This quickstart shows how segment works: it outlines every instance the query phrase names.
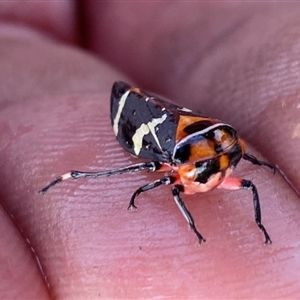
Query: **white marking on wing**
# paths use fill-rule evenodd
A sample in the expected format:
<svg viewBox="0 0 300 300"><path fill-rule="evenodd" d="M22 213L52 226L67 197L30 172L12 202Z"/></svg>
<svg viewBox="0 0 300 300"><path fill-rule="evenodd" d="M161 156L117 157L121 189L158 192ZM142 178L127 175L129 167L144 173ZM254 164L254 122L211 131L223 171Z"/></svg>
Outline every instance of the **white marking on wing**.
<svg viewBox="0 0 300 300"><path fill-rule="evenodd" d="M178 110L186 112L192 112L192 110L184 107L176 109Z"/></svg>
<svg viewBox="0 0 300 300"><path fill-rule="evenodd" d="M118 126L121 114L123 109L128 96L130 92L130 90L129 90L124 93L119 102L118 110L113 122L113 130L116 136L117 136L118 132Z"/></svg>
<svg viewBox="0 0 300 300"><path fill-rule="evenodd" d="M143 123L136 131L132 138L132 139L134 146L134 151L136 155L140 155L139 154L142 148L143 139L145 135L149 134L151 131L151 133L153 137L160 149L162 149L157 136L155 132L155 127L160 124L161 124L166 120L167 116L166 113L159 118L154 118L149 122L147 124Z"/></svg>

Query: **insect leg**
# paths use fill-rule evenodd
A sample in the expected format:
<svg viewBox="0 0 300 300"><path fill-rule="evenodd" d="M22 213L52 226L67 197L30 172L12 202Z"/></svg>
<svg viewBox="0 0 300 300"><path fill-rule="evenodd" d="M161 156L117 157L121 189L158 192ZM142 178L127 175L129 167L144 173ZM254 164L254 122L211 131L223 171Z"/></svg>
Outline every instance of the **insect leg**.
<svg viewBox="0 0 300 300"><path fill-rule="evenodd" d="M261 231L264 233L265 239L265 244L271 244L272 242L264 226L262 225L261 220L261 212L259 198L257 190L255 186L251 181L247 180L241 180L241 188L248 189L252 191L253 196L253 200L255 215L255 219L256 223Z"/></svg>
<svg viewBox="0 0 300 300"><path fill-rule="evenodd" d="M244 159L251 162L253 164L261 166L266 166L273 170L274 175L276 171L276 166L272 164L262 161L259 160L254 156L250 154L246 153L243 155L243 159Z"/></svg>
<svg viewBox="0 0 300 300"><path fill-rule="evenodd" d="M181 212L189 224L191 228L198 238L200 244L206 241L201 234L200 234L195 225L194 220L191 214L188 210L183 201L180 197L180 192L183 192L183 186L179 185L174 185L172 188L172 193L175 201Z"/></svg>
<svg viewBox="0 0 300 300"><path fill-rule="evenodd" d="M157 187L163 185L169 185L173 183L176 179L175 177L171 176L167 176L160 179L154 181L137 189L132 196L128 207L128 210L132 210L137 208L134 203L136 197L141 193Z"/></svg>
<svg viewBox="0 0 300 300"><path fill-rule="evenodd" d="M252 191L253 197L253 201L255 216L255 221L260 230L262 231L265 237L265 244L271 244L272 242L270 237L265 228L261 222L261 211L260 207L259 196L257 190L255 186L251 181L243 179L240 179L227 177L226 179L217 187L231 190L242 189L247 189Z"/></svg>
<svg viewBox="0 0 300 300"><path fill-rule="evenodd" d="M89 172L75 171L73 170L69 172L58 177L53 181L45 187L38 192L44 194L48 189L61 182L67 179L71 178L76 179L80 178L93 177L95 178L100 177L105 177L113 175L121 174L129 172L135 172L145 170L153 172L161 168L162 164L159 162L146 162L148 163L143 163L135 164L121 168L111 170L96 172Z"/></svg>

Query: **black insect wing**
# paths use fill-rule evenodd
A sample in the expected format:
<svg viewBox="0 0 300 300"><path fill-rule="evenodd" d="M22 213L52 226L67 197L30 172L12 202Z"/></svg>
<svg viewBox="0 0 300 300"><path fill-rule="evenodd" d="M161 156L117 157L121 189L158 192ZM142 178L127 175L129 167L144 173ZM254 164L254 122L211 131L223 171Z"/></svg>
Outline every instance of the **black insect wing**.
<svg viewBox="0 0 300 300"><path fill-rule="evenodd" d="M167 102L159 98L155 98L137 89L133 89L127 84L121 82L117 82L113 85L111 100L111 121L117 139L123 148L134 155L143 158L163 162L171 162L172 155L175 144L175 137L178 119L178 112L171 110L166 107Z"/></svg>

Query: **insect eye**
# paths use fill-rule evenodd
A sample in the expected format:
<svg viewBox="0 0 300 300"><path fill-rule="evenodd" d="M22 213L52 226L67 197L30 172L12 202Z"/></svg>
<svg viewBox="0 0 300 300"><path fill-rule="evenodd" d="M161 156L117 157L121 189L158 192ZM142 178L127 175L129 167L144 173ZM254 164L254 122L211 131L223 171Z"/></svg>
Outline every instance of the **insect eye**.
<svg viewBox="0 0 300 300"><path fill-rule="evenodd" d="M216 153L221 153L223 150L223 148L221 144L219 144L215 146L215 149Z"/></svg>
<svg viewBox="0 0 300 300"><path fill-rule="evenodd" d="M215 138L215 134L214 131L210 131L208 132L203 136L207 139L212 140Z"/></svg>

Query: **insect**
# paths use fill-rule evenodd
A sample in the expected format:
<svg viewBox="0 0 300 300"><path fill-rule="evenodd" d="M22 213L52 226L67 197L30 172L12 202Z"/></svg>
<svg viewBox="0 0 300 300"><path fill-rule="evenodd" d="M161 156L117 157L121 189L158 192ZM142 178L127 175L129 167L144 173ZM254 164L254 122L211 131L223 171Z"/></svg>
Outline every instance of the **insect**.
<svg viewBox="0 0 300 300"><path fill-rule="evenodd" d="M242 158L256 165L269 167L275 173L276 167L269 163L261 161L254 156L246 152L244 142L239 138L235 129L227 123L206 117L189 109L175 105L153 94L143 91L124 82L115 82L112 88L111 97L111 123L116 137L122 147L128 152L137 157L144 158L147 162L134 164L116 169L96 172L71 171L58 177L39 192L43 194L51 187L69 178L77 179L91 177L95 178L140 171L161 172L166 173L161 178L138 188L132 195L128 209L136 209L135 200L139 194L163 185L170 185L173 197L181 212L196 235L200 243L205 242L204 238L196 228L194 219L181 198L181 193L190 194L209 191L216 187L231 190L246 189L252 192L256 224L263 233L266 244L272 243L270 237L261 221L261 212L258 192L254 184L249 180L229 177L232 172Z"/></svg>

